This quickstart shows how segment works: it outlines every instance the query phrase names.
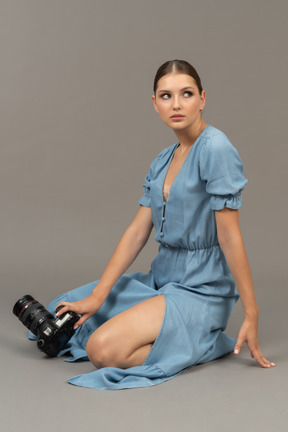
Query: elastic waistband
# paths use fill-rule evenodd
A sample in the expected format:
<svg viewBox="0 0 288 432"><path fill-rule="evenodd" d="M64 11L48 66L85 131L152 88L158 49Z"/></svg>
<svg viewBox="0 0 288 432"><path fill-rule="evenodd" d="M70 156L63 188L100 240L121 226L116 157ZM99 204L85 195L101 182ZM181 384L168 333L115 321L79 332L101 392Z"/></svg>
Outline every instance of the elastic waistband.
<svg viewBox="0 0 288 432"><path fill-rule="evenodd" d="M198 251L209 251L215 248L219 249L220 247L219 243L217 243L217 244L205 247L194 248L176 247L166 244L160 243L159 249L167 250L167 249L183 251L195 252Z"/></svg>

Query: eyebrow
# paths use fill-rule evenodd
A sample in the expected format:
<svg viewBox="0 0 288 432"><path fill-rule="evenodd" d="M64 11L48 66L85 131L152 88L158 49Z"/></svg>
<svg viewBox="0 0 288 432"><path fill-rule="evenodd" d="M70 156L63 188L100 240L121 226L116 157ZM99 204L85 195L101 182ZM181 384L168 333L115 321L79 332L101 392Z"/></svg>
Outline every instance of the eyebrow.
<svg viewBox="0 0 288 432"><path fill-rule="evenodd" d="M183 88L179 90L181 91L187 90L190 89L194 89L192 90L196 89L190 86L186 87ZM172 91L170 90L166 90L162 89L164 90L159 90L158 93L164 92L165 93Z"/></svg>

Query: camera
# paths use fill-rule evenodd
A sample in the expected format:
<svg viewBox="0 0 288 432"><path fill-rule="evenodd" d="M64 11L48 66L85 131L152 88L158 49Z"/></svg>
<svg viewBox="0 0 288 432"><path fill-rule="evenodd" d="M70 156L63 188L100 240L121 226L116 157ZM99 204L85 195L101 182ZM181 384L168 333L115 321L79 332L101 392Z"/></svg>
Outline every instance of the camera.
<svg viewBox="0 0 288 432"><path fill-rule="evenodd" d="M80 317L70 310L59 317L54 318L52 314L46 310L44 306L37 301L30 295L25 295L16 302L13 308L13 313L34 335L38 337L37 347L47 355L51 357L57 356L57 355L64 347L73 335L75 331L73 327ZM54 312L58 312L63 306L59 306Z"/></svg>

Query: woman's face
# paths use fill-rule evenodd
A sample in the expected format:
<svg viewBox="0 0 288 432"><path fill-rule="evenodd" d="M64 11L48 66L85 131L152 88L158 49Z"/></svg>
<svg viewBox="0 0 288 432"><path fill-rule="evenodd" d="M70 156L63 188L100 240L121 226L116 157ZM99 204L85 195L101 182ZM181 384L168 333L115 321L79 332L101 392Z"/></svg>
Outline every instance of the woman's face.
<svg viewBox="0 0 288 432"><path fill-rule="evenodd" d="M155 97L153 94L152 98L155 110L159 113L161 120L175 131L190 128L197 125L201 119L201 110L205 107L206 94L204 90L203 90L201 95L194 79L189 75L182 73L169 73L161 78L158 82Z"/></svg>

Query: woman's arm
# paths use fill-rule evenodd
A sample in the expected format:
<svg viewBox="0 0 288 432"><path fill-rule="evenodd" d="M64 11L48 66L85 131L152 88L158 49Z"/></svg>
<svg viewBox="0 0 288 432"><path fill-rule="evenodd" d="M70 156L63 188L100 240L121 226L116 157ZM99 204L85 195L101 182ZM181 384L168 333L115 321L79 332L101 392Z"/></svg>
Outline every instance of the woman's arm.
<svg viewBox="0 0 288 432"><path fill-rule="evenodd" d="M125 232L117 246L103 274L94 290L95 293L101 294L104 300L105 300L112 288L119 278L128 268L134 261L147 242L153 227L151 212L150 208L141 206L138 211L134 219Z"/></svg>
<svg viewBox="0 0 288 432"><path fill-rule="evenodd" d="M238 339L234 351L235 355L239 353L244 342L246 341L252 357L255 358L262 367L268 367L275 366L274 364L265 359L260 349L258 341L258 307L254 291L251 273L239 225L239 211L226 208L215 211L218 240L238 289L244 312L244 320L239 332Z"/></svg>
<svg viewBox="0 0 288 432"><path fill-rule="evenodd" d="M141 206L132 222L126 230L114 252L97 285L92 292L90 296L82 300L73 303L65 302L58 303L64 306L57 315L61 315L69 309L81 315L81 317L75 326L75 328L82 324L91 316L98 311L106 299L112 288L120 277L133 262L148 240L153 227L151 209L147 207Z"/></svg>

